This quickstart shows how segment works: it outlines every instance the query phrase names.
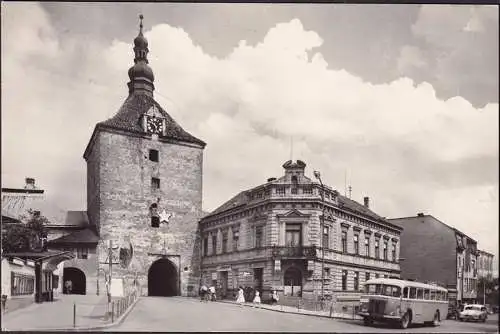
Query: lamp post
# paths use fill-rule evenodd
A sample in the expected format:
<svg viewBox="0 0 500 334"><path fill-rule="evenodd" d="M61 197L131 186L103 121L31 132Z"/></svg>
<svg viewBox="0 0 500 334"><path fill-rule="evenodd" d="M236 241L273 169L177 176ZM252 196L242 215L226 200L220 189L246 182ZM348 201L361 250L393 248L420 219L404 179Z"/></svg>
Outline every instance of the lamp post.
<svg viewBox="0 0 500 334"><path fill-rule="evenodd" d="M324 258L325 252L324 250L325 246L323 242L324 228L325 203L324 200L324 186L321 179L321 175L319 171L314 171L314 175L316 179L318 179L321 185L321 191L320 193L322 201L322 214L320 218L320 230L321 246L322 252L321 273L321 300L325 299L324 298Z"/></svg>

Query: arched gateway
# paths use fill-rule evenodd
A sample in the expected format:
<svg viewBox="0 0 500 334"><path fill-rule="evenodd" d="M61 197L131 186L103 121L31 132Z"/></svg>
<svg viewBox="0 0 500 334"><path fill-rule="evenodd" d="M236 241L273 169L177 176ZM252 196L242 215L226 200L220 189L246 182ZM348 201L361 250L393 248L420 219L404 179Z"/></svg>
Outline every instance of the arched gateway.
<svg viewBox="0 0 500 334"><path fill-rule="evenodd" d="M179 283L178 270L174 264L169 260L164 258L155 261L151 266L148 273L148 296L175 296L179 295Z"/></svg>
<svg viewBox="0 0 500 334"><path fill-rule="evenodd" d="M69 268L64 268L63 273L63 293L68 294L75 294L86 295L86 277L83 271L77 268L73 267L67 267ZM66 283L70 281L72 283Z"/></svg>

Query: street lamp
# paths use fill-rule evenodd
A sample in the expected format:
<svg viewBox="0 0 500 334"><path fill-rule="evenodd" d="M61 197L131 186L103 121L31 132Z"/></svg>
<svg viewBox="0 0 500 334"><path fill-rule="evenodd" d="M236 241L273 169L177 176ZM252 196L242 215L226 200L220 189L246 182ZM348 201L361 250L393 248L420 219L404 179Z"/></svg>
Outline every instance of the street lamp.
<svg viewBox="0 0 500 334"><path fill-rule="evenodd" d="M322 201L322 214L320 218L320 236L322 253L321 272L321 300L325 299L324 298L324 258L325 252L324 250L325 246L323 241L324 229L324 218L325 212L324 191L324 186L321 179L321 175L319 171L314 171L314 175L316 179L318 179L321 185L321 191L320 193Z"/></svg>

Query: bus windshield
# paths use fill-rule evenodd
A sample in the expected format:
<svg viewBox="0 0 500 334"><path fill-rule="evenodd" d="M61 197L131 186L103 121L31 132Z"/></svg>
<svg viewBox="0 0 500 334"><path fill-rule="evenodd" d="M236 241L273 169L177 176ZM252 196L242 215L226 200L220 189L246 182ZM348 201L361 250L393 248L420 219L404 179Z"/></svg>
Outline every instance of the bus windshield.
<svg viewBox="0 0 500 334"><path fill-rule="evenodd" d="M384 284L369 284L365 286L365 293L369 295L380 295L396 297L400 297L401 295L401 289L399 286Z"/></svg>

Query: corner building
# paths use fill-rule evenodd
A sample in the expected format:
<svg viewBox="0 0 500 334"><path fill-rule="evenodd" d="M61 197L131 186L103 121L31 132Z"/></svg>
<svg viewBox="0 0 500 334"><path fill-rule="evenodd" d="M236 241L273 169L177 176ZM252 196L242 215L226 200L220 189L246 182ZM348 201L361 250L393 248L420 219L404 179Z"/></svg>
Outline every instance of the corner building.
<svg viewBox="0 0 500 334"><path fill-rule="evenodd" d="M347 304L358 304L364 281L377 277L399 277L400 269L398 260L401 228L392 224L369 209L369 199L365 197L365 206L344 196L327 186L322 186L305 175L305 162L299 161L288 161L283 165L284 175L278 179L270 178L266 183L240 193L215 210L200 221L200 232L202 236L202 283L216 285L222 298L232 298L239 286L260 290L263 301L269 299L272 290L276 290L280 296L280 303L297 306L298 299L315 301L322 295Z"/></svg>
<svg viewBox="0 0 500 334"><path fill-rule="evenodd" d="M87 209L90 223L96 225L101 244L97 249L100 268L107 272L107 247L109 241L119 248L113 250L112 291L120 290L119 294L136 284L140 286L143 294L164 296L197 294L199 262L196 249L197 223L201 217L202 193L202 171L204 142L185 132L154 99L154 74L148 63L148 42L143 35L141 18L140 33L134 40L134 64L128 71L130 80L128 84L129 94L119 111L111 118L96 125L84 154L87 165ZM116 253L126 248L132 256L118 264ZM104 276L99 273L100 286L105 287Z"/></svg>

